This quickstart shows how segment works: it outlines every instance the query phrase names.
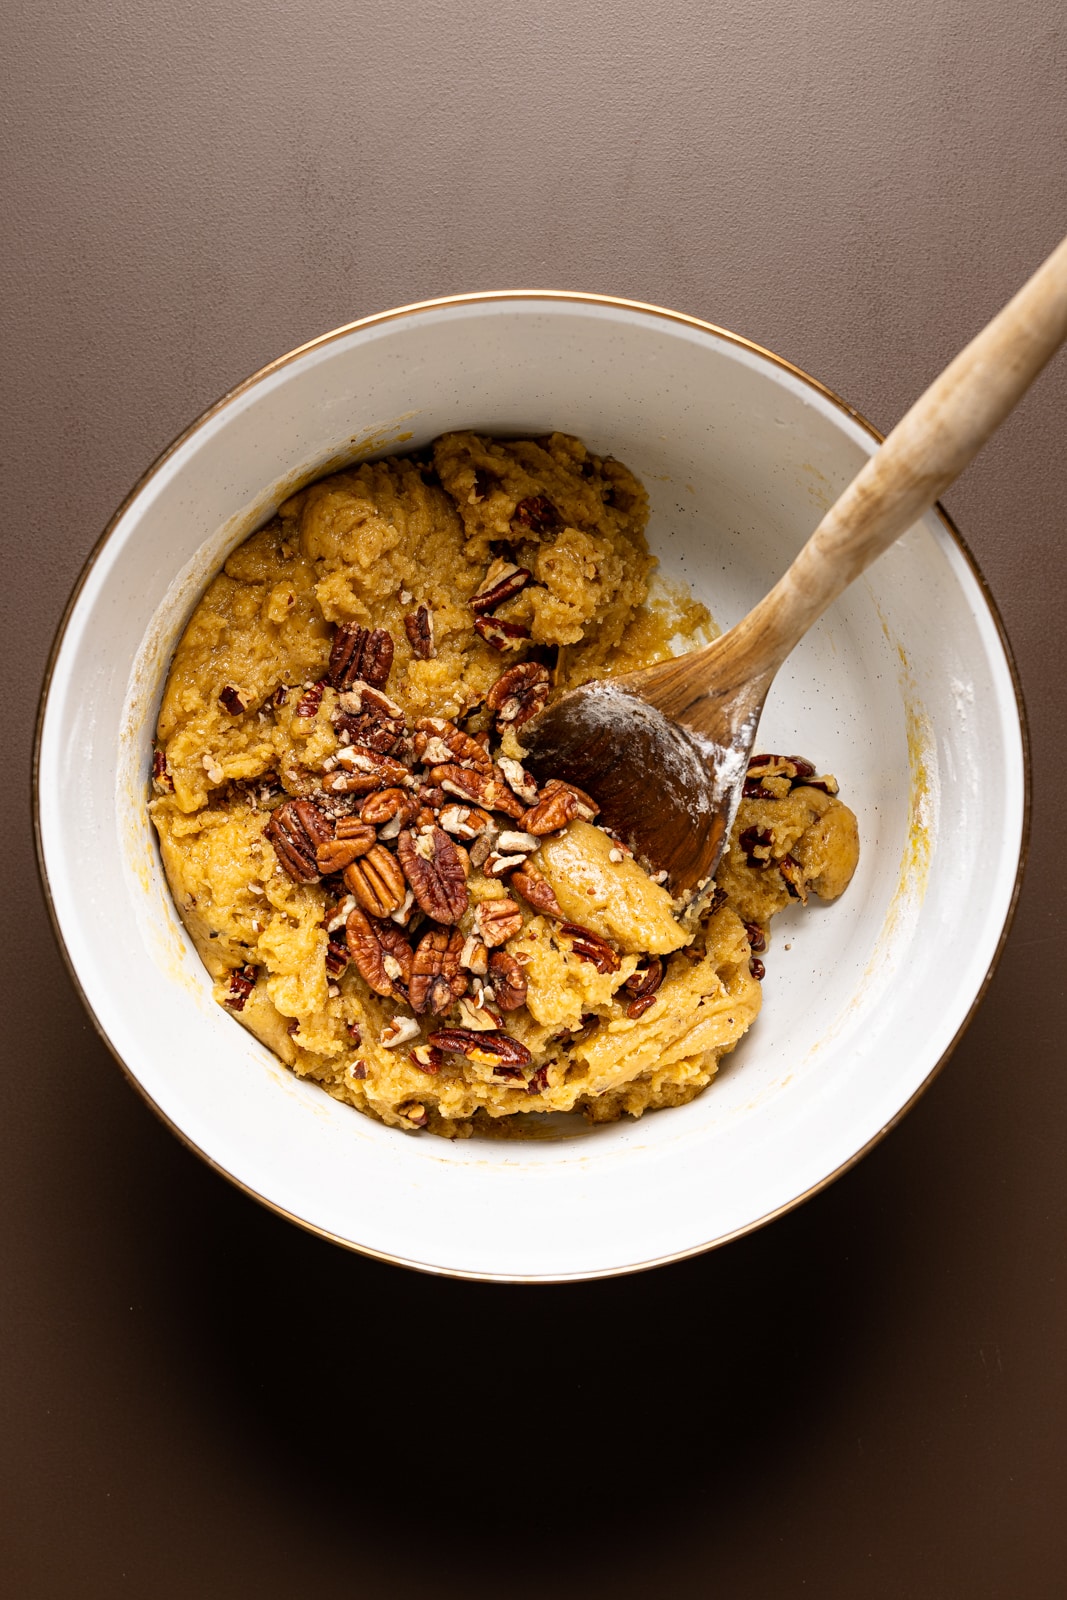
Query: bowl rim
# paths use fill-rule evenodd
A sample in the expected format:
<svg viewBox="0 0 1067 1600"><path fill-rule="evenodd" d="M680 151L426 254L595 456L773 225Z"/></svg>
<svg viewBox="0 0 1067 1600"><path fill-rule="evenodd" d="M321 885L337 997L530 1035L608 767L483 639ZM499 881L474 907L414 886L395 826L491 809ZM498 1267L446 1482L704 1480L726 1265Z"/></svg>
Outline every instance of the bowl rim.
<svg viewBox="0 0 1067 1600"><path fill-rule="evenodd" d="M1021 741L1023 795L1019 855L1012 891L1000 933L984 977L953 1038L910 1097L872 1137L817 1183L765 1214L710 1241L629 1264L576 1273L514 1275L500 1272L480 1272L425 1263L363 1245L310 1222L249 1186L206 1153L155 1102L114 1045L93 1008L70 955L52 896L42 837L39 782L41 746L52 681L73 612L93 568L128 509L174 454L232 401L305 354L361 330L428 310L511 301L549 301L635 311L700 330L759 356L803 382L833 404L880 445L886 437L862 413L824 383L773 350L710 321L658 305L600 293L560 289L518 288L467 292L424 300L377 312L325 332L270 361L223 394L174 437L131 486L88 553L61 615L46 663L36 714L31 767L31 803L37 872L57 944L71 981L95 1029L125 1077L156 1116L190 1151L247 1196L305 1231L363 1256L432 1275L471 1281L549 1284L626 1276L701 1255L760 1229L819 1194L856 1165L898 1125L938 1077L973 1020L999 964L1015 917L1030 848L1032 809L1032 761L1030 732L1020 673L1001 613L981 567L955 522L938 501L932 508L965 560L994 623L1012 682Z"/></svg>

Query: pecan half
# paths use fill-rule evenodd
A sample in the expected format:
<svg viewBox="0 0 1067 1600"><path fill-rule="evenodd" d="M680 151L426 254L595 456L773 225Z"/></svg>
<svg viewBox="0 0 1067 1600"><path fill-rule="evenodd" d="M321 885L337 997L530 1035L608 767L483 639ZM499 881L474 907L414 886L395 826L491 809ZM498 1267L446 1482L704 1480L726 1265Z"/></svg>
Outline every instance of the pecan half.
<svg viewBox="0 0 1067 1600"><path fill-rule="evenodd" d="M523 625L488 616L476 616L474 620L474 628L483 639L493 648L501 652L518 647L531 636L529 629Z"/></svg>
<svg viewBox="0 0 1067 1600"><path fill-rule="evenodd" d="M223 1002L227 1007L235 1011L242 1011L246 1002L255 985L257 968L251 964L246 964L239 968L231 970L229 977L229 991Z"/></svg>
<svg viewBox="0 0 1067 1600"><path fill-rule="evenodd" d="M523 866L512 873L509 884L537 911L556 920L563 921L564 913L548 880L527 861Z"/></svg>
<svg viewBox="0 0 1067 1600"><path fill-rule="evenodd" d="M316 863L321 874L328 875L342 871L355 860L368 852L377 841L377 834L373 827L353 817L345 817L337 820L335 838L316 847Z"/></svg>
<svg viewBox="0 0 1067 1600"><path fill-rule="evenodd" d="M492 760L482 743L446 718L421 718L416 724L414 743L415 758L431 768L430 776L433 783L439 782L437 775L439 769L455 764L465 768L490 774L492 770Z"/></svg>
<svg viewBox="0 0 1067 1600"><path fill-rule="evenodd" d="M626 1017L631 1020L638 1020L655 1002L658 996L654 993L636 996L626 1007Z"/></svg>
<svg viewBox="0 0 1067 1600"><path fill-rule="evenodd" d="M373 924L361 909L355 908L350 912L345 925L345 937L350 957L364 979L373 992L383 997L390 997L394 992L392 980L386 972L384 965L384 952L375 932Z"/></svg>
<svg viewBox="0 0 1067 1600"><path fill-rule="evenodd" d="M457 923L467 907L469 898L462 860L452 840L445 831L435 825L417 833L409 828L403 829L398 840L398 853L403 872L420 908L434 920L449 925Z"/></svg>
<svg viewBox="0 0 1067 1600"><path fill-rule="evenodd" d="M344 871L344 882L360 906L368 915L380 918L388 917L404 903L406 889L404 876L396 859L386 847L379 842L366 855L350 864Z"/></svg>
<svg viewBox="0 0 1067 1600"><path fill-rule="evenodd" d="M527 981L522 968L515 956L502 950L494 950L489 959L489 977L497 1003L504 1012L511 1011L523 1005L527 996Z"/></svg>
<svg viewBox="0 0 1067 1600"><path fill-rule="evenodd" d="M347 735L348 741L385 754L393 753L402 743L407 731L402 710L384 694L360 683L354 689L340 695L338 711L333 720L343 744Z"/></svg>
<svg viewBox="0 0 1067 1600"><path fill-rule="evenodd" d="M498 727L511 726L517 728L539 713L546 704L550 688L550 676L546 668L538 662L528 661L511 666L497 680L488 693L486 700L486 707L495 714Z"/></svg>
<svg viewBox="0 0 1067 1600"><path fill-rule="evenodd" d="M315 881L320 875L316 849L333 838L334 828L322 811L308 799L293 799L274 809L264 832L283 867L293 881L307 883Z"/></svg>
<svg viewBox="0 0 1067 1600"><path fill-rule="evenodd" d="M413 1010L420 1014L428 1010L437 1015L444 1015L468 988L468 979L461 967L461 957L465 943L463 935L457 929L433 928L424 934L415 951L410 987L410 1002Z"/></svg>
<svg viewBox="0 0 1067 1600"><path fill-rule="evenodd" d="M560 925L559 932L570 940L572 951L582 959L591 962L601 974L617 971L621 963L618 955L608 943L590 930L575 924L565 922Z"/></svg>
<svg viewBox="0 0 1067 1600"><path fill-rule="evenodd" d="M230 715L238 716L244 713L247 708L246 703L237 688L228 684L222 688L218 697L219 701Z"/></svg>
<svg viewBox="0 0 1067 1600"><path fill-rule="evenodd" d="M420 605L415 612L404 616L404 627L414 655L420 659L433 659L436 655L432 613L425 605Z"/></svg>
<svg viewBox="0 0 1067 1600"><path fill-rule="evenodd" d="M524 831L542 836L567 826L573 819L593 820L599 809L595 802L583 791L558 779L551 779L544 785L539 800L522 815L521 824Z"/></svg>
<svg viewBox="0 0 1067 1600"><path fill-rule="evenodd" d="M347 690L359 679L376 689L384 688L391 670L394 648L392 637L386 629L367 630L355 624L341 624L337 628L332 647L327 674L329 683L337 689Z"/></svg>
<svg viewBox="0 0 1067 1600"><path fill-rule="evenodd" d="M326 679L321 679L309 686L297 705L295 715L308 720L316 715L322 700L326 685Z"/></svg>
<svg viewBox="0 0 1067 1600"><path fill-rule="evenodd" d="M496 1032L490 1033L458 1028L441 1030L429 1036L429 1043L437 1048L450 1053L459 1054L478 1063L496 1068L503 1067L523 1068L532 1062L531 1052L517 1040L504 1033Z"/></svg>
<svg viewBox="0 0 1067 1600"><path fill-rule="evenodd" d="M489 774L450 764L435 769L437 780L443 790L475 803L490 811L500 811L517 820L523 815L523 808L502 776L498 776L495 770Z"/></svg>
<svg viewBox="0 0 1067 1600"><path fill-rule="evenodd" d="M501 946L510 938L522 930L522 914L517 904L508 898L480 902L475 915L475 927L485 945L490 949Z"/></svg>
<svg viewBox="0 0 1067 1600"><path fill-rule="evenodd" d="M537 534L556 531L563 526L562 518L553 504L545 495L537 494L526 498L519 502L513 515L512 522L521 528Z"/></svg>
<svg viewBox="0 0 1067 1600"><path fill-rule="evenodd" d="M508 562L495 562L490 568L485 579L470 601L471 610L478 616L489 613L522 590L530 580L532 575L530 571Z"/></svg>
<svg viewBox="0 0 1067 1600"><path fill-rule="evenodd" d="M385 966L398 991L404 993L412 981L414 962L414 951L409 939L394 918L374 924L376 935L385 953Z"/></svg>

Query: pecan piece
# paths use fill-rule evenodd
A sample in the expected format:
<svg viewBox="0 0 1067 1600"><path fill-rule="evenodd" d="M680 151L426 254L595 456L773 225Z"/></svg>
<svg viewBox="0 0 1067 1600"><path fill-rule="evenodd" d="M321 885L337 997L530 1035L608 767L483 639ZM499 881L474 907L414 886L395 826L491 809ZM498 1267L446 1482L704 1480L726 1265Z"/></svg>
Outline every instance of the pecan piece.
<svg viewBox="0 0 1067 1600"><path fill-rule="evenodd" d="M635 997L626 1007L626 1017L631 1020L637 1020L655 1003L657 996L654 992Z"/></svg>
<svg viewBox="0 0 1067 1600"><path fill-rule="evenodd" d="M246 964L239 968L231 970L229 977L229 991L223 1002L227 1007L235 1011L242 1011L248 998L255 985L257 968L251 964Z"/></svg>
<svg viewBox="0 0 1067 1600"><path fill-rule="evenodd" d="M500 811L517 820L523 815L523 808L504 779L495 769L489 774L450 764L435 769L437 780L443 790L491 811Z"/></svg>
<svg viewBox="0 0 1067 1600"><path fill-rule="evenodd" d="M738 842L749 867L765 867L770 864L773 840L769 829L762 829L752 826L739 833Z"/></svg>
<svg viewBox="0 0 1067 1600"><path fill-rule="evenodd" d="M527 861L523 866L512 873L509 884L537 911L556 920L563 921L564 913L548 880Z"/></svg>
<svg viewBox="0 0 1067 1600"><path fill-rule="evenodd" d="M548 1086L548 1064L546 1063L536 1070L527 1081L526 1087L528 1093L533 1094L543 1093Z"/></svg>
<svg viewBox="0 0 1067 1600"><path fill-rule="evenodd" d="M410 1005L418 1015L428 1010L437 1015L444 1015L468 988L468 979L461 967L461 956L466 942L458 929L432 928L423 935L415 952L410 987Z"/></svg>
<svg viewBox="0 0 1067 1600"><path fill-rule="evenodd" d="M483 582L470 601L471 610L478 616L490 613L523 589L532 577L531 571L511 563L501 561L493 563Z"/></svg>
<svg viewBox="0 0 1067 1600"><path fill-rule="evenodd" d="M496 1032L489 1033L458 1028L440 1030L429 1036L429 1043L439 1049L451 1053L458 1054L481 1064L499 1068L523 1068L532 1062L531 1052L517 1040L504 1033Z"/></svg>
<svg viewBox="0 0 1067 1600"><path fill-rule="evenodd" d="M546 704L550 687L550 677L546 668L538 662L528 661L511 666L497 680L488 693L486 700L487 709L495 713L498 729L506 726L519 727L539 713Z"/></svg>
<svg viewBox="0 0 1067 1600"><path fill-rule="evenodd" d="M522 930L522 914L517 904L508 898L480 902L475 915L475 928L483 943L490 949L501 946L510 938Z"/></svg>
<svg viewBox="0 0 1067 1600"><path fill-rule="evenodd" d="M754 956L750 958L749 967L751 975L758 981L762 981L765 976L766 969L764 963L757 957Z"/></svg>
<svg viewBox="0 0 1067 1600"><path fill-rule="evenodd" d="M474 935L469 935L465 941L460 956L460 965L476 976L484 978L487 974L488 966L488 952L484 943Z"/></svg>
<svg viewBox="0 0 1067 1600"><path fill-rule="evenodd" d="M521 966L515 956L502 950L494 950L489 959L489 977L497 1003L503 1011L512 1011L523 1005L527 996L527 981Z"/></svg>
<svg viewBox="0 0 1067 1600"><path fill-rule="evenodd" d="M346 969L349 961L349 954L345 941L345 935L343 930L338 930L329 936L325 960L325 965L327 973L334 978L340 977Z"/></svg>
<svg viewBox="0 0 1067 1600"><path fill-rule="evenodd" d="M583 791L558 779L550 779L543 787L539 800L522 815L521 826L525 832L542 836L565 827L574 819L593 820L599 809L595 802Z"/></svg>
<svg viewBox="0 0 1067 1600"><path fill-rule="evenodd" d="M386 847L380 843L374 845L366 855L350 864L344 871L344 883L367 915L385 919L402 906L405 898L404 876L396 859Z"/></svg>
<svg viewBox="0 0 1067 1600"><path fill-rule="evenodd" d="M377 841L377 834L374 828L354 817L343 817L337 821L335 838L319 845L316 851L316 862L320 874L329 875L342 871L355 860L369 851Z"/></svg>
<svg viewBox="0 0 1067 1600"><path fill-rule="evenodd" d="M418 808L418 799L410 791L397 787L390 787L367 795L360 808L360 820L375 827L381 827L399 816L400 820L398 828L411 821Z"/></svg>
<svg viewBox="0 0 1067 1600"><path fill-rule="evenodd" d="M330 684L340 690L347 690L359 679L376 689L383 689L388 679L392 664L394 649L392 637L386 629L367 630L355 624L342 624L337 627L331 651L327 675Z"/></svg>
<svg viewBox="0 0 1067 1600"><path fill-rule="evenodd" d="M517 648L530 637L530 631L524 625L489 616L476 616L474 620L474 628L483 639L493 648L500 652Z"/></svg>
<svg viewBox="0 0 1067 1600"><path fill-rule="evenodd" d="M645 965L637 970L625 981L623 988L632 996L626 1008L626 1016L632 1020L639 1018L654 1002L664 974L664 964L661 958L655 956L645 957Z"/></svg>
<svg viewBox="0 0 1067 1600"><path fill-rule="evenodd" d="M398 840L398 853L403 872L419 906L431 918L447 925L456 924L467 908L469 897L461 858L450 836L434 824L416 833L410 828L403 829Z"/></svg>
<svg viewBox="0 0 1067 1600"><path fill-rule="evenodd" d="M394 752L402 743L407 733L403 710L385 695L361 682L339 697L338 710L333 719L342 743L347 741L386 754Z"/></svg>
<svg viewBox="0 0 1067 1600"><path fill-rule="evenodd" d="M755 954L762 954L766 949L766 937L763 929L758 923L745 922L744 927L749 940L751 952Z"/></svg>
<svg viewBox="0 0 1067 1600"><path fill-rule="evenodd" d="M414 961L414 951L409 939L394 918L375 924L375 933L385 953L385 969L393 979L398 992L405 993L412 980Z"/></svg>
<svg viewBox="0 0 1067 1600"><path fill-rule="evenodd" d="M491 774L492 760L483 744L447 719L429 717L417 721L414 742L415 758L431 768L431 781L436 784L439 780L437 776L438 769L455 764L467 769Z"/></svg>
<svg viewBox="0 0 1067 1600"><path fill-rule="evenodd" d="M603 939L590 930L575 924L565 922L560 925L559 932L570 940L572 951L582 959L591 962L601 974L617 971L620 965L620 959L612 947Z"/></svg>
<svg viewBox="0 0 1067 1600"><path fill-rule="evenodd" d="M433 659L436 655L436 650L432 614L425 605L420 605L415 612L404 616L404 627L414 655L420 659Z"/></svg>
<svg viewBox="0 0 1067 1600"><path fill-rule="evenodd" d="M435 1075L439 1072L443 1057L441 1051L427 1043L421 1043L408 1053L411 1061L421 1070L431 1075Z"/></svg>
<svg viewBox="0 0 1067 1600"><path fill-rule="evenodd" d="M513 515L512 523L535 534L540 534L556 531L563 526L562 518L553 504L545 495L537 494L526 498L519 502Z"/></svg>
<svg viewBox="0 0 1067 1600"><path fill-rule="evenodd" d="M157 748L153 753L152 774L152 784L156 792L160 794L172 793L174 789L173 779L169 771L165 751L161 748Z"/></svg>
<svg viewBox="0 0 1067 1600"><path fill-rule="evenodd" d="M317 858L317 847L333 838L333 826L321 810L309 800L293 799L274 809L264 832L283 867L293 881L307 883L316 881L320 874Z"/></svg>
<svg viewBox="0 0 1067 1600"><path fill-rule="evenodd" d="M231 715L238 716L244 713L247 708L246 703L237 688L228 684L222 688L218 697L219 701L227 712Z"/></svg>
<svg viewBox="0 0 1067 1600"><path fill-rule="evenodd" d="M321 679L307 687L306 691L297 705L295 715L308 720L316 715L322 700L326 685L326 679Z"/></svg>
<svg viewBox="0 0 1067 1600"><path fill-rule="evenodd" d="M441 827L461 839L469 841L476 838L493 824L490 814L479 807L454 804L442 807L438 820Z"/></svg>
<svg viewBox="0 0 1067 1600"><path fill-rule="evenodd" d="M323 788L330 794L367 793L376 789L411 784L411 776L407 768L391 756L364 746L354 744L343 748L330 760L332 768L323 779Z"/></svg>
<svg viewBox="0 0 1067 1600"><path fill-rule="evenodd" d="M419 1102L411 1101L397 1107L397 1114L415 1127L423 1128L428 1124L429 1116L425 1106Z"/></svg>
<svg viewBox="0 0 1067 1600"><path fill-rule="evenodd" d="M804 874L799 862L792 855L787 854L775 863L785 882L789 893L792 898L798 899L806 906L808 898L808 889Z"/></svg>

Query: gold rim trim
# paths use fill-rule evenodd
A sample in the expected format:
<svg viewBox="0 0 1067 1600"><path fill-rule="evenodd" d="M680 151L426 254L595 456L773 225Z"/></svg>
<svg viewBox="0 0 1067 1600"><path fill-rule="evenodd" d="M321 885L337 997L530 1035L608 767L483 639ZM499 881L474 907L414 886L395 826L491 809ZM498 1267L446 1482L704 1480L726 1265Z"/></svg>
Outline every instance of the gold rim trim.
<svg viewBox="0 0 1067 1600"><path fill-rule="evenodd" d="M197 1157L254 1201L310 1233L350 1251L406 1269L459 1280L542 1285L613 1278L646 1271L701 1255L760 1229L819 1194L856 1165L899 1124L938 1077L973 1020L1000 961L1016 913L1030 846L1032 802L1031 740L1020 676L1008 634L987 580L961 532L939 502L933 508L963 556L993 620L1008 667L1016 703L1023 757L1023 814L1018 865L1005 919L986 973L953 1039L910 1098L865 1144L819 1182L768 1213L711 1241L644 1261L587 1272L524 1275L470 1271L421 1262L355 1243L292 1213L244 1183L201 1149L161 1110L119 1054L96 1015L73 964L56 912L44 857L39 810L39 768L42 733L52 679L72 613L100 555L132 503L172 457L232 401L304 355L361 330L429 310L506 301L541 300L636 311L687 326L754 353L786 371L831 402L880 445L885 437L865 416L825 384L777 353L725 328L691 315L648 303L585 292L544 289L515 289L468 293L417 302L361 318L319 336L275 359L227 392L175 438L137 480L107 524L86 559L61 617L46 665L36 718L31 777L31 801L38 873L57 943L72 983L97 1032L127 1080L164 1125Z"/></svg>

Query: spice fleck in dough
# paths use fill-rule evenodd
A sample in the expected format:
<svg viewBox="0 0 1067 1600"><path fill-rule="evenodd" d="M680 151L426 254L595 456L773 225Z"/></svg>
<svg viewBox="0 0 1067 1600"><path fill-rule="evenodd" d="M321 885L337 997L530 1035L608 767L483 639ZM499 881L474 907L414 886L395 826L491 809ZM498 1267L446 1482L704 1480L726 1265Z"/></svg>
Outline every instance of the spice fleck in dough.
<svg viewBox="0 0 1067 1600"><path fill-rule="evenodd" d="M581 1110L592 1123L686 1102L702 1090L758 1014L769 919L792 899L835 898L847 885L859 854L855 818L836 796L837 782L798 757L756 757L711 904L698 926L682 926L668 892L598 822L591 798L560 783L537 789L522 767L522 723L552 695L590 678L650 665L707 625L707 611L687 595L650 604L646 492L625 466L564 435L508 442L462 432L445 436L421 456L368 463L309 485L231 555L202 598L175 653L159 717L151 810L174 899L223 1005L299 1075L396 1128L462 1136L524 1113Z"/></svg>

